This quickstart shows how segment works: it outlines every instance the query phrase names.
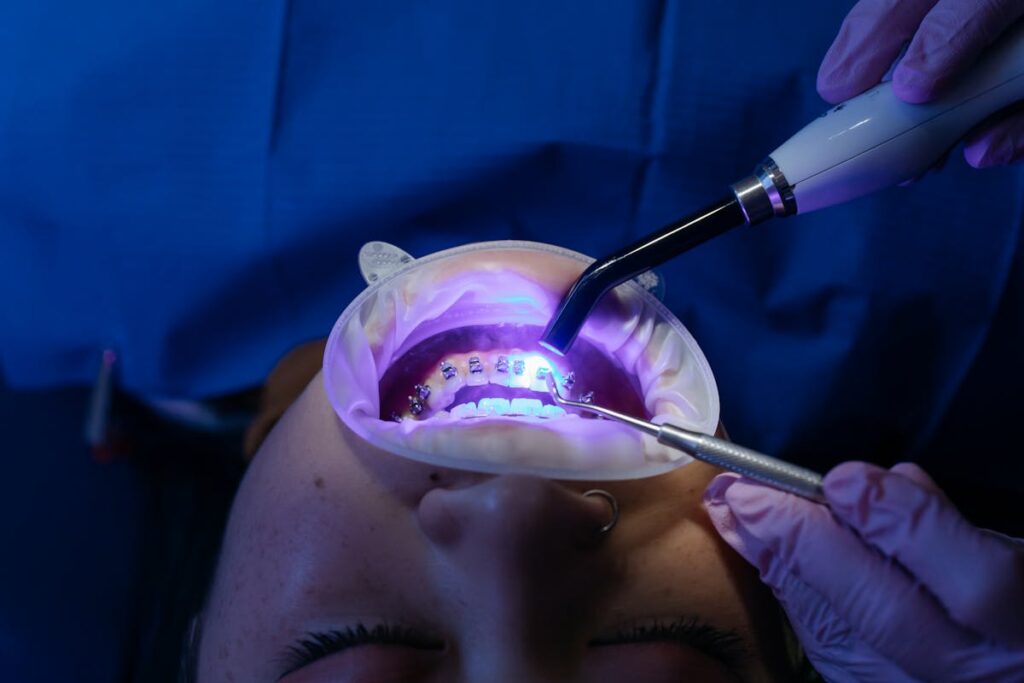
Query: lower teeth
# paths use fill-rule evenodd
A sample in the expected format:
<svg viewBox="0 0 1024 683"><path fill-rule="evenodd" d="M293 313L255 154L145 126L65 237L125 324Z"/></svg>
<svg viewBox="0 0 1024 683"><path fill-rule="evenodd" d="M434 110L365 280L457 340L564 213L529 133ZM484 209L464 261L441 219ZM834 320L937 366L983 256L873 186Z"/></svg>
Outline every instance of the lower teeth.
<svg viewBox="0 0 1024 683"><path fill-rule="evenodd" d="M484 398L478 404L474 402L463 403L450 409L450 416L458 419L499 415L520 416L530 416L546 418L553 418L565 415L566 411L557 406L542 404L540 400L519 398L511 400L500 398Z"/></svg>

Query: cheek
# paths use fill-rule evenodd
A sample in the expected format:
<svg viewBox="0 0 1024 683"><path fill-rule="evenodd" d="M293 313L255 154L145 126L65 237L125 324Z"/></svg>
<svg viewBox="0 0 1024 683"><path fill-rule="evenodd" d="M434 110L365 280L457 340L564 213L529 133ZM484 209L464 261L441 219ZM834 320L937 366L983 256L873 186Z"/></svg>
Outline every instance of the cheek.
<svg viewBox="0 0 1024 683"><path fill-rule="evenodd" d="M630 547L622 549L621 554L627 558L626 581L630 588L631 604L619 605L619 612L623 615L640 612L652 616L679 616L683 613L694 613L714 617L715 624L746 630L754 625L748 604L759 583L755 572L718 538L699 505L680 502L678 491L675 498L662 498L668 502L649 511L644 519L637 520L635 532L622 539ZM624 514L621 523L628 530L629 518Z"/></svg>
<svg viewBox="0 0 1024 683"><path fill-rule="evenodd" d="M296 460L291 466L270 469L252 489L252 504L239 510L249 519L238 534L242 538L238 562L252 578L254 587L272 594L269 602L282 611L291 611L291 604L312 599L329 599L334 586L366 585L367 589L379 581L374 568L394 566L400 562L397 551L409 546L410 514L360 470L351 467L351 455L346 458L329 456Z"/></svg>
<svg viewBox="0 0 1024 683"><path fill-rule="evenodd" d="M672 643L647 643L596 647L589 650L584 661L582 680L597 683L620 683L624 681L642 681L646 683L678 683L682 681L702 681L706 683L725 683L737 680L720 662L683 645Z"/></svg>
<svg viewBox="0 0 1024 683"><path fill-rule="evenodd" d="M440 668L440 659L436 653L422 653L409 648L372 645L357 648L330 656L281 679L281 683L407 683L414 681L426 681L431 673L436 673Z"/></svg>
<svg viewBox="0 0 1024 683"><path fill-rule="evenodd" d="M255 459L234 503L208 613L209 628L204 639L210 646L209 655L222 673L231 669L240 680L247 680L255 661L266 665L271 648L279 647L283 633L308 631L306 620L320 608L337 610L352 603L348 595L376 595L389 580L379 567L406 568L413 563L396 555L397 549L413 548L407 512L353 464L352 453L340 453L337 443L333 449L283 453L263 452ZM273 631L264 626L275 623Z"/></svg>

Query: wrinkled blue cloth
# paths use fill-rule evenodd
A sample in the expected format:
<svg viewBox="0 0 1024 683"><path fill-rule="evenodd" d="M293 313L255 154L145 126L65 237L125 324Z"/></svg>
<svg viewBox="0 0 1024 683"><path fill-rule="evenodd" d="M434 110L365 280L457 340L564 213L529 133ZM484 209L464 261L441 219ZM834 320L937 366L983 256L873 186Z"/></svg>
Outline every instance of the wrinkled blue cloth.
<svg viewBox="0 0 1024 683"><path fill-rule="evenodd" d="M119 382L129 392L200 397L256 384L289 345L327 333L338 313L363 286L354 262L359 245L372 238L391 241L417 256L468 241L511 238L553 242L597 256L723 195L728 185L826 107L814 90L818 66L850 6L805 1L796 5L660 2L521 2L496 6L456 1L347 3L307 0L147 3L14 0L0 4L0 360L11 386L36 387L92 382L104 347L120 353ZM729 233L664 267L668 303L697 337L719 379L725 419L735 439L769 452L801 459L908 458L964 444L980 433L995 443L1008 435L1007 417L1021 414L1019 345L1022 310L1019 248L1024 199L1021 168L974 172L958 158L918 183L814 214Z"/></svg>

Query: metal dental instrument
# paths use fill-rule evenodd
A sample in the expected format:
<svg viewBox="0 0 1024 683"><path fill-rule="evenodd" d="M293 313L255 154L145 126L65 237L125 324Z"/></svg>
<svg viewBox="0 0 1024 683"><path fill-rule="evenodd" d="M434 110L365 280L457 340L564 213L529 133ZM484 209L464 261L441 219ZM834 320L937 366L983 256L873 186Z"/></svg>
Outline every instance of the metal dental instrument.
<svg viewBox="0 0 1024 683"><path fill-rule="evenodd" d="M559 392L553 375L547 375L547 386L550 394L555 402L563 406L585 411L626 424L657 439L659 443L682 451L701 461L742 475L775 488L821 503L825 502L822 486L822 476L813 471L709 435L684 429L667 423L659 425L624 414L598 405L565 399Z"/></svg>
<svg viewBox="0 0 1024 683"><path fill-rule="evenodd" d="M586 269L564 296L540 341L545 347L562 354L568 350L597 301L607 290L700 244L737 226L758 224L770 218L805 213L851 200L920 176L977 124L1024 97L1024 22L1019 22L980 58L958 83L937 100L926 104L908 104L898 99L887 82L828 110L789 139L756 168L754 174L731 185L728 196L695 213L677 221L596 262Z"/></svg>

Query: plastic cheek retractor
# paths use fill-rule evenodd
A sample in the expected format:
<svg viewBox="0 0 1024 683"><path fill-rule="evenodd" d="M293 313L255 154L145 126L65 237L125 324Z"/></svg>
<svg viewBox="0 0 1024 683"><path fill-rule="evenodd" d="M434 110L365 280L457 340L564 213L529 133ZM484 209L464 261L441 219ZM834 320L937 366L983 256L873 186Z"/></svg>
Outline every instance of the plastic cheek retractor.
<svg viewBox="0 0 1024 683"><path fill-rule="evenodd" d="M720 416L716 383L704 356L687 330L658 300L632 281L617 287L602 301L580 333L579 354L559 358L536 344L562 293L592 260L576 252L533 242L504 241L473 244L415 259L392 245L376 242L363 246L359 267L370 286L345 309L332 330L325 352L323 378L328 397L340 419L359 436L390 453L445 467L491 473L520 472L561 479L600 480L634 479L663 473L691 461L690 457L618 423L567 413L550 402L546 387L547 373L553 373L562 389L584 402L596 390L599 402L617 401L636 416L656 422L667 420L699 432L714 433Z"/></svg>

